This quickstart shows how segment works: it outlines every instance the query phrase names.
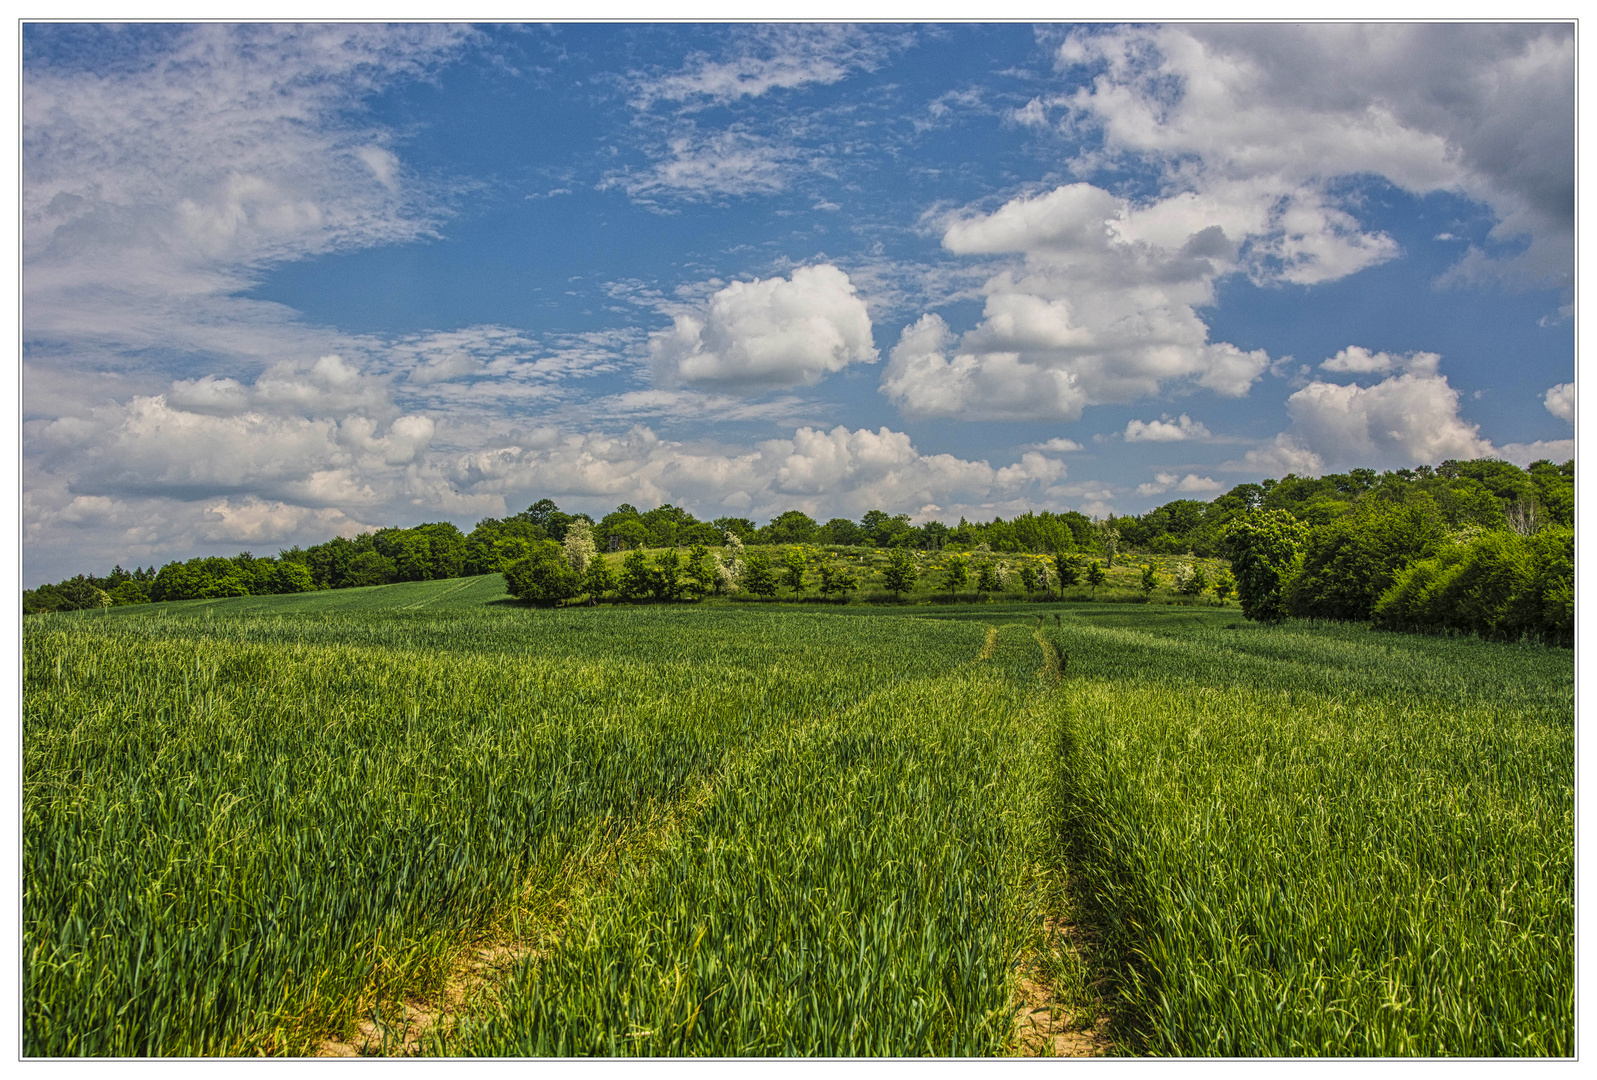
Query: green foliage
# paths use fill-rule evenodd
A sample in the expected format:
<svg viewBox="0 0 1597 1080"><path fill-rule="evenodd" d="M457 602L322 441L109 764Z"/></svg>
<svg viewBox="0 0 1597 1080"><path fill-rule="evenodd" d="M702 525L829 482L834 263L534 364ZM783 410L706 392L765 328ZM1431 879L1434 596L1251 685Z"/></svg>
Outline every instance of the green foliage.
<svg viewBox="0 0 1597 1080"><path fill-rule="evenodd" d="M705 544L699 543L691 547L685 568L691 599L698 599L709 595L715 591L717 581L714 563Z"/></svg>
<svg viewBox="0 0 1597 1080"><path fill-rule="evenodd" d="M807 564L804 554L796 549L789 549L785 555L784 564L784 571L781 577L781 583L792 591L795 596L799 596L803 594L807 586L805 575Z"/></svg>
<svg viewBox="0 0 1597 1080"><path fill-rule="evenodd" d="M1106 576L1104 569L1098 560L1092 560L1089 564L1086 571L1086 582L1094 591L1105 583Z"/></svg>
<svg viewBox="0 0 1597 1080"><path fill-rule="evenodd" d="M943 574L942 585L949 590L951 600L957 589L967 584L969 580L968 565L968 557L960 555L951 555L946 558Z"/></svg>
<svg viewBox="0 0 1597 1080"><path fill-rule="evenodd" d="M977 565L976 586L977 593L998 591L1001 587L996 566L990 561L983 561Z"/></svg>
<svg viewBox="0 0 1597 1080"><path fill-rule="evenodd" d="M617 589L618 583L614 572L604 555L596 554L588 561L582 581L582 590L594 601L600 600L607 594Z"/></svg>
<svg viewBox="0 0 1597 1080"><path fill-rule="evenodd" d="M529 556L512 564L504 572L507 591L513 596L538 606L554 606L577 595L581 589L581 580L571 567L561 546L553 541L539 541Z"/></svg>
<svg viewBox="0 0 1597 1080"><path fill-rule="evenodd" d="M1285 510L1262 510L1250 512L1233 519L1223 533L1222 552L1230 559L1244 616L1251 620L1267 623L1280 623L1288 614L1282 592L1283 586L1297 570L1305 527Z"/></svg>
<svg viewBox="0 0 1597 1080"><path fill-rule="evenodd" d="M1154 567L1150 564L1144 564L1140 580L1141 587L1145 593L1150 593L1157 588L1160 582L1160 578Z"/></svg>
<svg viewBox="0 0 1597 1080"><path fill-rule="evenodd" d="M653 571L642 549L634 549L629 551L624 560L618 590L623 599L636 602L643 600L653 593L655 584Z"/></svg>
<svg viewBox="0 0 1597 1080"><path fill-rule="evenodd" d="M884 586L888 591L900 596L912 589L919 575L915 560L906 548L895 548L890 551L887 563L882 572Z"/></svg>
<svg viewBox="0 0 1597 1080"><path fill-rule="evenodd" d="M1447 543L1435 556L1417 561L1397 574L1392 587L1375 603L1371 618L1378 627L1402 630L1439 630L1475 634L1487 639L1514 640L1526 636L1561 645L1573 642L1574 531L1556 527L1529 538L1506 532L1480 533L1464 543Z"/></svg>
<svg viewBox="0 0 1597 1080"><path fill-rule="evenodd" d="M740 582L741 587L754 595L769 598L775 596L778 586L778 579L768 554L764 551L754 550L747 555Z"/></svg>
<svg viewBox="0 0 1597 1080"><path fill-rule="evenodd" d="M1376 601L1392 584L1398 572L1414 561L1434 553L1448 536L1442 513L1429 495L1421 493L1405 502L1366 501L1351 513L1308 531L1301 568L1283 586L1283 603L1293 616L1354 620L1367 620Z"/></svg>
<svg viewBox="0 0 1597 1080"><path fill-rule="evenodd" d="M834 560L827 558L822 561L819 568L820 578L819 592L824 596L841 595L846 599L849 593L858 589L860 585L859 577L846 567L838 565Z"/></svg>
<svg viewBox="0 0 1597 1080"><path fill-rule="evenodd" d="M1062 587L1070 587L1075 585L1081 580L1081 576L1084 571L1083 561L1080 556L1060 553L1054 557L1057 579Z"/></svg>
<svg viewBox="0 0 1597 1080"><path fill-rule="evenodd" d="M650 591L655 599L666 602L673 602L684 598L686 579L679 554L673 547L658 553L650 573Z"/></svg>
<svg viewBox="0 0 1597 1080"><path fill-rule="evenodd" d="M816 522L805 513L795 510L790 510L779 515L766 526L757 531L756 542L764 544L798 544L812 542L818 527Z"/></svg>
<svg viewBox="0 0 1597 1080"><path fill-rule="evenodd" d="M1224 603L1236 590L1236 581L1230 571L1222 570L1217 576L1214 586L1214 591L1217 598Z"/></svg>
<svg viewBox="0 0 1597 1080"><path fill-rule="evenodd" d="M1209 584L1206 573L1201 566L1189 566L1183 565L1176 578L1176 591L1179 595L1198 597L1208 588Z"/></svg>

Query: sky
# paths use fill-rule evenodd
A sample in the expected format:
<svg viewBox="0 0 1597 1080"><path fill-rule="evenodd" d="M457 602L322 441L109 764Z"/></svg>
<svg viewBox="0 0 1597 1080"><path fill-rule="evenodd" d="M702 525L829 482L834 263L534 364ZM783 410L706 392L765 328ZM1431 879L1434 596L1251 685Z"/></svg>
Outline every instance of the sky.
<svg viewBox="0 0 1597 1080"><path fill-rule="evenodd" d="M27 25L22 30L22 584L208 554L269 553L384 526L512 515L543 497L597 517L623 503L764 521L787 509L857 520L871 508L950 523L1037 510L1130 513L1268 478L1496 456L1520 463L1574 456L1575 50L1570 24L1007 24Z"/></svg>

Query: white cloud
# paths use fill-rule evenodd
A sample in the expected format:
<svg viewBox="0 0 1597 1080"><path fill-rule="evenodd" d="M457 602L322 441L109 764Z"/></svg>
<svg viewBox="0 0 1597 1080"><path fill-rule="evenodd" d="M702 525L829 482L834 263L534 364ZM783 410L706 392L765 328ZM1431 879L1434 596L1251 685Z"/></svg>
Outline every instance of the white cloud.
<svg viewBox="0 0 1597 1080"><path fill-rule="evenodd" d="M1340 23L1258 26L1239 24L1122 27L1074 32L1059 50L1060 65L1096 68L1092 84L1075 95L1070 123L1099 126L1108 156L1133 155L1163 163L1170 182L1238 206L1267 204L1235 197L1244 188L1287 209L1255 241L1258 275L1305 282L1339 276L1396 254L1389 237L1364 231L1339 202L1333 183L1340 177L1376 174L1411 192L1455 191L1488 203L1498 216L1494 239L1530 238L1529 250L1509 259L1494 259L1472 249L1451 280L1479 280L1490 276L1566 282L1572 269L1574 44L1571 24L1402 24Z"/></svg>
<svg viewBox="0 0 1597 1080"><path fill-rule="evenodd" d="M1394 468L1436 463L1448 459L1470 459L1492 456L1497 452L1489 441L1480 437L1478 427L1458 416L1459 396L1442 374L1421 370L1412 370L1367 387L1315 381L1293 394L1286 403L1292 426L1270 442L1249 451L1241 462L1231 462L1224 468L1277 475L1287 472L1308 473L1352 467Z"/></svg>
<svg viewBox="0 0 1597 1080"><path fill-rule="evenodd" d="M1224 485L1208 477L1201 477L1189 472L1184 478L1169 472L1160 472L1155 475L1155 481L1139 484L1136 490L1139 495L1146 497L1162 494L1174 489L1182 493L1195 494L1206 494L1224 490Z"/></svg>
<svg viewBox="0 0 1597 1080"><path fill-rule="evenodd" d="M1225 396L1242 397L1270 363L1264 350L1246 351L1208 340L1208 329L1194 308L1214 301L1214 279L1234 267L1235 248L1222 227L1160 205L1140 211L1091 184L1072 184L1038 196L1013 199L995 212L953 221L945 231L944 246L959 254L1023 254L1024 266L1000 272L986 282L983 321L957 342L941 316L928 315L904 330L883 377L882 391L909 416L949 415L970 419L1077 419L1088 405L1136 402L1172 390L1208 389Z"/></svg>
<svg viewBox="0 0 1597 1080"><path fill-rule="evenodd" d="M1385 374L1395 371L1407 371L1422 374L1431 374L1437 371L1440 358L1439 354L1428 352L1417 352L1406 354L1373 353L1363 347L1350 346L1319 364L1322 370L1337 373L1366 374Z"/></svg>
<svg viewBox="0 0 1597 1080"><path fill-rule="evenodd" d="M1539 441L1528 444L1510 443L1498 448L1497 455L1523 468L1538 460L1548 460L1556 464L1571 460L1575 457L1575 443L1573 439Z"/></svg>
<svg viewBox="0 0 1597 1080"><path fill-rule="evenodd" d="M1210 431L1200 422L1194 421L1185 412L1172 421L1167 413L1160 420L1148 421L1132 420L1128 422L1124 435L1126 442L1149 441L1160 442L1210 438Z"/></svg>
<svg viewBox="0 0 1597 1080"><path fill-rule="evenodd" d="M661 75L635 77L634 106L643 110L662 100L700 106L731 103L746 97L759 97L771 91L838 82L854 70L873 66L885 54L884 43L867 28L824 24L775 24L736 28L728 55L716 59L704 53L693 53L679 71Z"/></svg>
<svg viewBox="0 0 1597 1080"><path fill-rule="evenodd" d="M689 126L666 141L664 149L653 154L659 159L643 172L623 171L610 174L599 184L600 190L619 186L635 199L650 201L659 195L698 200L723 195L743 196L775 193L787 187L788 176L787 162L794 152L763 137L739 130L728 130L705 134Z"/></svg>
<svg viewBox="0 0 1597 1080"><path fill-rule="evenodd" d="M1573 423L1576 415L1575 402L1575 386L1572 382L1557 385L1549 389L1544 396L1544 405L1548 412L1558 418Z"/></svg>
<svg viewBox="0 0 1597 1080"><path fill-rule="evenodd" d="M1037 448L1042 450L1059 453L1079 451L1083 449L1082 444L1071 439L1060 437L1055 437L1041 444Z"/></svg>
<svg viewBox="0 0 1597 1080"><path fill-rule="evenodd" d="M673 327L653 334L649 343L658 381L668 386L679 382L743 390L815 384L826 373L839 371L854 363L874 363L877 357L866 307L845 273L833 265L823 264L795 269L790 277L734 282L713 294L705 307L692 314L677 314Z"/></svg>

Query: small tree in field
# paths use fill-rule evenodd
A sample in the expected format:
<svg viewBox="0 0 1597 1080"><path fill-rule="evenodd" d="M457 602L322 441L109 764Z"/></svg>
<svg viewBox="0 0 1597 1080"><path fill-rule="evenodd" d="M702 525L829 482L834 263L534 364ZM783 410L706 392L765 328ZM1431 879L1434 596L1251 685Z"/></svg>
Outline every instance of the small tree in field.
<svg viewBox="0 0 1597 1080"><path fill-rule="evenodd" d="M607 593L615 590L617 583L616 575L603 555L595 554L588 562L583 578L583 590L589 595L590 603L595 603Z"/></svg>
<svg viewBox="0 0 1597 1080"><path fill-rule="evenodd" d="M1097 560L1092 560L1086 571L1086 580L1095 599L1096 589L1106 581L1106 575L1103 568Z"/></svg>
<svg viewBox="0 0 1597 1080"><path fill-rule="evenodd" d="M764 551L757 550L746 557L741 579L741 586L757 596L772 597L776 594L778 584L776 575L771 565L769 555Z"/></svg>
<svg viewBox="0 0 1597 1080"><path fill-rule="evenodd" d="M900 597L912 589L918 576L918 569L915 565L913 557L906 548L893 548L889 554L887 564L883 571L884 586L891 592Z"/></svg>
<svg viewBox="0 0 1597 1080"><path fill-rule="evenodd" d="M796 549L789 549L784 560L784 571L781 577L781 583L793 591L795 596L802 596L807 586L805 579L806 561L802 552Z"/></svg>
<svg viewBox="0 0 1597 1080"><path fill-rule="evenodd" d="M715 590L717 583L717 573L706 547L701 544L695 544L690 550L686 567L687 587L692 599L699 599Z"/></svg>
<svg viewBox="0 0 1597 1080"><path fill-rule="evenodd" d="M1183 565L1181 574L1178 581L1178 590L1182 595L1193 596L1200 596L1207 588L1209 583L1205 571L1200 567L1190 567Z"/></svg>
<svg viewBox="0 0 1597 1080"><path fill-rule="evenodd" d="M633 601L641 600L649 596L653 590L653 574L642 549L634 549L628 553L623 562L623 567L619 585L619 592L623 598Z"/></svg>
<svg viewBox="0 0 1597 1080"><path fill-rule="evenodd" d="M968 583L968 561L965 556L957 555L950 555L945 565L942 584L949 589L952 602L956 589Z"/></svg>
<svg viewBox="0 0 1597 1080"><path fill-rule="evenodd" d="M651 572L651 590L658 599L669 602L682 599L685 582L681 560L675 548L668 548L657 556Z"/></svg>
<svg viewBox="0 0 1597 1080"><path fill-rule="evenodd" d="M1079 582L1083 568L1081 557L1073 554L1057 553L1054 558L1057 577L1061 588L1073 586Z"/></svg>
<svg viewBox="0 0 1597 1080"><path fill-rule="evenodd" d="M983 592L995 592L1002 588L997 569L991 562L982 562L977 568L976 590L979 598Z"/></svg>
<svg viewBox="0 0 1597 1080"><path fill-rule="evenodd" d="M1214 591L1217 598L1224 603L1235 590L1236 583L1229 571L1222 569L1218 575L1214 585Z"/></svg>
<svg viewBox="0 0 1597 1080"><path fill-rule="evenodd" d="M840 593L846 601L848 593L859 588L859 578L846 567L840 567L828 558L819 567L821 579L819 590L823 596L829 596Z"/></svg>
<svg viewBox="0 0 1597 1080"><path fill-rule="evenodd" d="M563 542L564 551L570 567L579 578L585 574L588 563L595 555L596 549L592 534L591 526L587 520L579 518L570 523L567 528Z"/></svg>
<svg viewBox="0 0 1597 1080"><path fill-rule="evenodd" d="M743 543L735 533L728 530L725 534L725 552L716 558L714 567L715 577L715 590L722 594L729 594L737 591L746 563Z"/></svg>
<svg viewBox="0 0 1597 1080"><path fill-rule="evenodd" d="M1145 594L1150 594L1159 585L1159 576L1152 564L1145 564L1142 569L1141 586Z"/></svg>
<svg viewBox="0 0 1597 1080"><path fill-rule="evenodd" d="M1037 589L1037 574L1035 565L1030 559L1023 561L1018 572L1021 585L1028 595Z"/></svg>

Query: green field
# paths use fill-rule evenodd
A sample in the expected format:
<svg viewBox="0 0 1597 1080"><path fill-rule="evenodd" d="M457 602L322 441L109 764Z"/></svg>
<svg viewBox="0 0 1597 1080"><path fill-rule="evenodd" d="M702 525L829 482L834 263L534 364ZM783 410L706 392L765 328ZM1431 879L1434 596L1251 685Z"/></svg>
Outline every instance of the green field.
<svg viewBox="0 0 1597 1080"><path fill-rule="evenodd" d="M492 576L319 593L176 603L24 620L24 1053L31 1055L307 1054L340 1051L485 1055L986 1055L1074 1049L1157 1055L1570 1055L1573 1051L1573 655L1560 650L1289 623L1272 629L1242 622L1235 608L1083 603L729 604L530 609L508 599ZM1057 1014L1058 1043L1017 1029L1017 1013L1040 1002Z"/></svg>

